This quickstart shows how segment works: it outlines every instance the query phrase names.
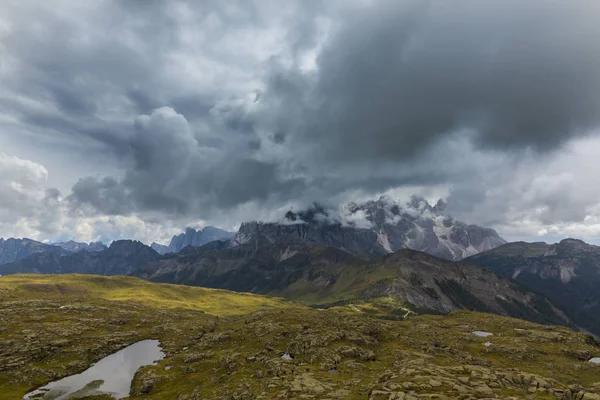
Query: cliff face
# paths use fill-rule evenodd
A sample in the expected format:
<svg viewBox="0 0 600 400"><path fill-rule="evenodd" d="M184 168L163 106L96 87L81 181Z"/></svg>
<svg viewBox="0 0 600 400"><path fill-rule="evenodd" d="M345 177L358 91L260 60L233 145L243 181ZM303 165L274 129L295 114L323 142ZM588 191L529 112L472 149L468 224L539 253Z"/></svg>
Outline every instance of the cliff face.
<svg viewBox="0 0 600 400"><path fill-rule="evenodd" d="M280 239L287 238L302 240L310 243L333 247L344 250L361 257L375 257L384 255L389 252L378 242L378 235L371 230L344 226L338 223L325 224L317 223L287 224L251 222L242 224L238 232L232 240L232 245L240 245L248 243L257 238L262 237L272 244Z"/></svg>

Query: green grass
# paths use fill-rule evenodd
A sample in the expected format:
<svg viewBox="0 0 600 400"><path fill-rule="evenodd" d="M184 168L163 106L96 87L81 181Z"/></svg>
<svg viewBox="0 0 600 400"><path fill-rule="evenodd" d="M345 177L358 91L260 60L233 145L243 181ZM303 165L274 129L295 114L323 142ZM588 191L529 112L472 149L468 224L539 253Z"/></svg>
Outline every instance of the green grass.
<svg viewBox="0 0 600 400"><path fill-rule="evenodd" d="M12 275L0 277L0 291L18 292L11 294L25 297L36 298L49 294L66 294L84 297L97 298L113 301L134 301L151 307L172 308L185 308L223 316L244 314L262 309L300 307L292 303L281 299L231 291L178 285L153 283L132 277L117 276L109 277L77 274L49 275L23 274L25 275Z"/></svg>
<svg viewBox="0 0 600 400"><path fill-rule="evenodd" d="M491 314L464 311L442 316L408 314L408 318L400 321L382 320L382 316L407 312L406 305L382 296L368 303L355 303L324 310L316 310L272 298L215 290L150 283L133 278L85 276L22 275L0 278L0 400L19 399L27 392L48 382L85 370L89 365L122 348L143 339L159 339L166 357L156 365L141 368L134 379L132 399L231 399L314 398L367 399L370 390L393 386L403 391L459 398L454 388L459 377L470 376L471 371L493 376L533 374L552 382L552 388L565 389L572 384L585 385L589 391L600 391L593 384L599 380L600 367L587 363L586 357L600 356L600 347L588 336L563 327L545 326ZM528 398L529 383L492 388L495 395ZM290 391L299 380L314 385L301 392ZM492 338L479 338L470 333L475 330L494 332ZM373 358L348 355L348 348L355 348L358 354L372 352ZM442 380L444 384L435 388L428 386L430 379ZM149 391L141 393L143 382L153 382ZM293 354L293 362L282 361L281 354ZM545 392L530 397L540 399L549 398ZM334 375L327 371L333 365L339 370ZM489 340L494 346L484 347Z"/></svg>

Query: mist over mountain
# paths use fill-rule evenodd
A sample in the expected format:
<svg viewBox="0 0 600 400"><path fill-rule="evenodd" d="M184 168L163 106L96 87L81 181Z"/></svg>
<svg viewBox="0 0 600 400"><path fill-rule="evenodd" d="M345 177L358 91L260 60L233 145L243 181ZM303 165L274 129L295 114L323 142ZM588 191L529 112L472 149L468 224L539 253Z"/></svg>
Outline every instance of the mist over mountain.
<svg viewBox="0 0 600 400"><path fill-rule="evenodd" d="M242 224L238 232L232 240L233 244L243 244L258 236L263 236L272 241L280 237L294 237L323 245L336 247L364 257L379 256L407 248L424 252L447 260L457 260L498 246L506 243L495 230L467 224L457 221L450 216L444 214L445 204L442 199L432 207L423 197L413 196L410 201L404 204L385 197L359 204L351 203L344 206L338 214L317 204L307 210L295 212L289 210L283 219L273 223L251 222Z"/></svg>
<svg viewBox="0 0 600 400"><path fill-rule="evenodd" d="M181 250L163 255L140 242L128 240L115 241L105 250L68 253L60 246L47 246L19 260L0 266L0 275L23 273L57 274L74 273L109 275L133 275L154 281L211 287L273 295L322 306L353 301L367 301L390 297L411 311L445 313L459 308L497 313L544 323L568 324L600 333L600 326L597 322L597 285L600 281L600 249L576 240L565 240L555 245L519 243L508 243L466 259L466 263L444 260L430 253L455 249L467 252L502 240L495 231L462 223L443 215L443 202L432 206L422 199L414 198L409 204L403 205L384 199L346 206L339 215L317 205L303 211L288 211L281 221L268 223L251 222L243 224L232 239L226 239L232 234L213 228L198 231L188 229L171 242ZM203 233L216 235L219 239L200 245ZM389 245L382 245L383 234L402 240L388 240ZM445 237L439 233L442 225L451 233ZM428 244L418 250L407 248L422 243ZM404 247L390 252L392 242ZM480 269L468 263L475 263L485 269ZM418 241L428 236L430 241Z"/></svg>
<svg viewBox="0 0 600 400"><path fill-rule="evenodd" d="M349 399L353 400L476 399L600 400L600 246L600 210L600 0L0 0L0 238L0 398L34 400L122 398L153 400Z"/></svg>

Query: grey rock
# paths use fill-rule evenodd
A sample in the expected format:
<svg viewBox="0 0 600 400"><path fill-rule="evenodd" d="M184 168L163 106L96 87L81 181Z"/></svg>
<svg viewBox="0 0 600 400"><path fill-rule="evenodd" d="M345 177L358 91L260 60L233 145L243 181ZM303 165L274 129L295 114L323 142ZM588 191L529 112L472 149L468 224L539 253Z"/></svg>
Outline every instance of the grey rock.
<svg viewBox="0 0 600 400"><path fill-rule="evenodd" d="M177 253L189 246L198 247L213 241L222 240L230 240L234 235L234 233L210 226L208 226L201 230L196 230L188 227L185 232L179 235L174 236L168 246L156 243L152 243L151 247L160 254Z"/></svg>
<svg viewBox="0 0 600 400"><path fill-rule="evenodd" d="M301 212L288 212L283 220L271 223L251 222L242 224L231 245L240 245L248 243L260 236L272 243L282 237L289 237L304 240L321 245L336 247L362 257L377 257L403 249L411 249L421 251L448 260L460 260L468 256L492 249L506 243L494 230L463 223L443 214L445 205L441 200L433 207L425 199L415 196L406 204L401 204L386 197L360 204L348 204L341 215L334 215L318 205Z"/></svg>

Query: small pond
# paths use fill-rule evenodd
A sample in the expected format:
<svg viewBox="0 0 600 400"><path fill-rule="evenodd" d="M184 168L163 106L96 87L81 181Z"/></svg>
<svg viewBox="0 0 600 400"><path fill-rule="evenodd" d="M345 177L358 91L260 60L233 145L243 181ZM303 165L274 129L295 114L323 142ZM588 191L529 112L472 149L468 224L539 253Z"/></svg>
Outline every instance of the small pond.
<svg viewBox="0 0 600 400"><path fill-rule="evenodd" d="M153 364L164 357L158 340L144 340L131 345L99 361L84 372L58 380L25 395L24 400L50 399L54 400L71 399L95 395L109 395L116 399L120 399L129 396L131 383L135 373L140 367Z"/></svg>

